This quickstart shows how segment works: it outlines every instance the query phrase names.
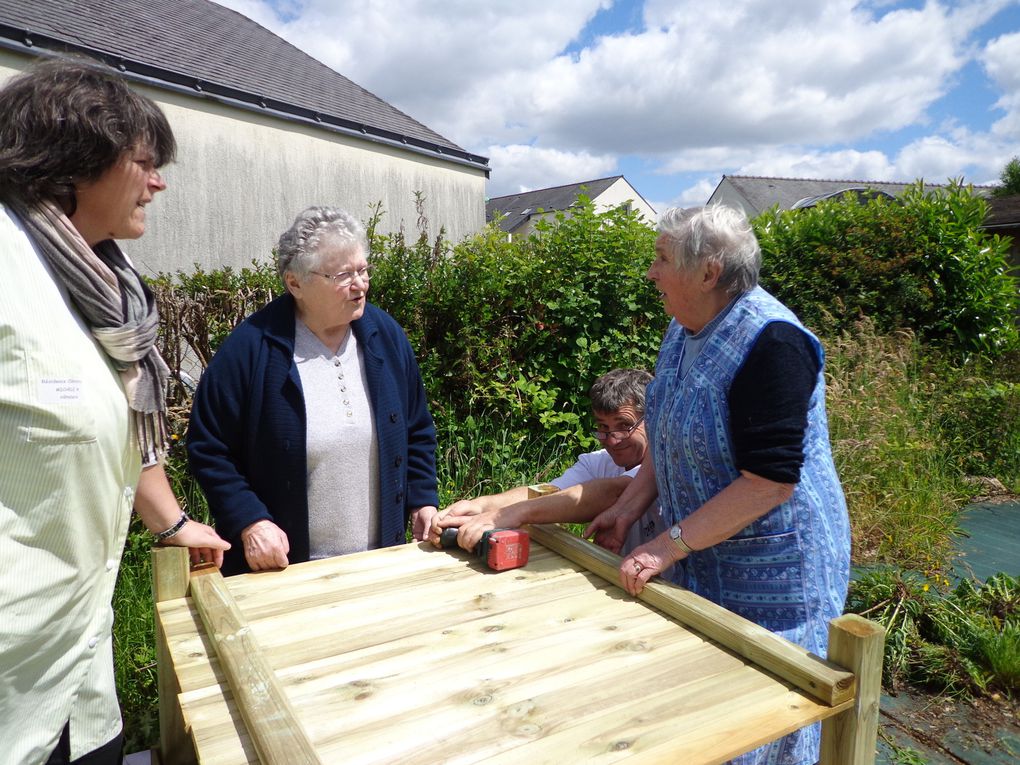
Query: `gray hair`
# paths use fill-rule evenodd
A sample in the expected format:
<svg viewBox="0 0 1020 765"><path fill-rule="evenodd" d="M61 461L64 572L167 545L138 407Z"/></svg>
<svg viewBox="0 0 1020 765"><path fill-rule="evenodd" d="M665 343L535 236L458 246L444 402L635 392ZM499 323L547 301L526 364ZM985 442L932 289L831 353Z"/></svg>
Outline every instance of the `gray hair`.
<svg viewBox="0 0 1020 765"><path fill-rule="evenodd" d="M761 250L751 224L743 212L721 204L691 208L670 208L660 215L658 226L659 233L667 237L667 253L677 271L688 271L706 262L716 262L723 268L717 285L730 296L749 291L757 285L761 262Z"/></svg>
<svg viewBox="0 0 1020 765"><path fill-rule="evenodd" d="M360 249L367 257L369 250L365 229L359 221L342 209L322 206L312 206L299 214L289 229L280 236L275 256L277 269L281 280L288 271L302 279L318 267L324 248L331 247L343 251Z"/></svg>
<svg viewBox="0 0 1020 765"><path fill-rule="evenodd" d="M614 412L624 406L633 406L639 414L644 414L646 387L653 377L649 372L639 369L614 369L598 378L592 386L589 393L592 410L599 413L609 413Z"/></svg>

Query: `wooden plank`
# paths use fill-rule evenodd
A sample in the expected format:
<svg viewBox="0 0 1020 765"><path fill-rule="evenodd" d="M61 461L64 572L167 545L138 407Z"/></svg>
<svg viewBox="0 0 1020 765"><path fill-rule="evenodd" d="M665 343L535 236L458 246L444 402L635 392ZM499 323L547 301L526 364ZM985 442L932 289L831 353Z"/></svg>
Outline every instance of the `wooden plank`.
<svg viewBox="0 0 1020 765"><path fill-rule="evenodd" d="M153 601L157 603L185 597L188 593L190 578L189 551L185 548L173 546L158 547L151 549Z"/></svg>
<svg viewBox="0 0 1020 765"><path fill-rule="evenodd" d="M696 673L701 663L687 663L680 671L684 692L680 698L670 685L677 671L644 678L642 695L617 706L611 706L587 718L584 725L569 725L546 733L537 746L506 751L484 760L487 765L509 765L525 761L532 765L558 765L565 762L603 763L624 761L629 765L641 763L683 763L687 765L710 765L722 763L831 713L833 709L778 681L746 667L700 677L686 675L693 665ZM691 658L700 661L703 657L698 653ZM672 725L663 725L662 720L670 720Z"/></svg>
<svg viewBox="0 0 1020 765"><path fill-rule="evenodd" d="M194 749L178 701L180 686L168 644L166 631L161 620L156 618L157 686L159 710L160 742L160 754L163 765L191 765L196 762ZM187 548L173 547L156 547L151 550L153 599L156 604L173 599L183 598L188 593L189 579L189 554Z"/></svg>
<svg viewBox="0 0 1020 765"><path fill-rule="evenodd" d="M857 697L851 709L824 722L822 728L821 765L871 765L875 759L881 689L881 675L883 659L885 631L881 626L856 614L847 614L831 621L829 633L829 658L852 670L857 678Z"/></svg>
<svg viewBox="0 0 1020 765"><path fill-rule="evenodd" d="M536 498L542 496L558 492L559 488L553 484L549 483L541 483L527 486L528 494L528 499Z"/></svg>
<svg viewBox="0 0 1020 765"><path fill-rule="evenodd" d="M377 588L356 576L346 577L347 565L361 566L356 562L344 560L345 575L325 582L332 596L323 604L318 595L307 594L304 584L291 591L286 571L254 576L267 600L276 601L279 592L291 594L289 609L265 608L253 596L237 601L266 659L276 668L314 661L337 653L339 636L343 636L343 649L348 652L367 646L444 628L453 629L468 619L520 610L537 603L548 603L577 594L591 595L595 588L587 578L575 576L579 567L544 549L524 571L490 572L471 555L459 550L427 552L421 556L445 562L445 574L435 577L416 576L414 588L398 578L381 582ZM190 633L193 619L186 601L167 603L160 615L166 623L176 625L174 640L185 641L178 652L188 657L177 663L184 691L215 681L211 665L204 659L208 647ZM243 576L228 579L231 594L237 585L250 586ZM319 604L316 608L305 608L305 596ZM416 565L418 555L406 556ZM469 570L474 576L463 576Z"/></svg>
<svg viewBox="0 0 1020 765"><path fill-rule="evenodd" d="M834 706L854 698L854 675L724 608L681 588L659 580L649 582L638 598L777 675L829 705ZM618 583L621 557L585 541L554 525L527 526L533 539L613 583Z"/></svg>
<svg viewBox="0 0 1020 765"><path fill-rule="evenodd" d="M262 655L249 627L229 591L219 570L214 566L196 572L192 577L191 593L201 616L206 631L213 639L217 653L261 762L266 765L321 765L321 761L268 663Z"/></svg>
<svg viewBox="0 0 1020 765"><path fill-rule="evenodd" d="M614 583L549 549L537 538L527 567L493 573L467 553L411 545L290 567L286 571L233 577L224 582L240 613L322 762L354 763L441 763L682 762L694 764L720 762L787 732L852 707L826 705L649 604L629 597ZM220 642L202 622L190 598L161 602L157 610L182 679L181 703L203 765L258 763L256 748L212 643Z"/></svg>

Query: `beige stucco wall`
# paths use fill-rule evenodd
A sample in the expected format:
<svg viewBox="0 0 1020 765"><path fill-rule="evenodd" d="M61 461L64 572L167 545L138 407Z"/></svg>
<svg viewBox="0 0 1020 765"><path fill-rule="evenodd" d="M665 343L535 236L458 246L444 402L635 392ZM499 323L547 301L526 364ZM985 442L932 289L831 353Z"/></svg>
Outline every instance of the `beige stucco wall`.
<svg viewBox="0 0 1020 765"><path fill-rule="evenodd" d="M657 219L657 213L651 206L647 204L635 190L624 178L620 178L594 200L596 211L601 211L612 209L629 202L632 209L641 214L649 224L654 224Z"/></svg>
<svg viewBox="0 0 1020 765"><path fill-rule="evenodd" d="M143 273L190 270L195 262L207 269L225 265L246 266L255 258L268 258L277 239L302 209L313 204L339 205L366 221L374 204L381 201L385 213L379 230L392 232L403 226L410 236L417 236L414 191L422 191L432 236L445 224L447 238L455 242L483 227L485 180L483 171L259 113L157 88L135 85L164 109L179 144L177 161L162 171L169 187L148 208L147 233L141 240L121 243ZM0 50L0 80L27 66L32 59Z"/></svg>

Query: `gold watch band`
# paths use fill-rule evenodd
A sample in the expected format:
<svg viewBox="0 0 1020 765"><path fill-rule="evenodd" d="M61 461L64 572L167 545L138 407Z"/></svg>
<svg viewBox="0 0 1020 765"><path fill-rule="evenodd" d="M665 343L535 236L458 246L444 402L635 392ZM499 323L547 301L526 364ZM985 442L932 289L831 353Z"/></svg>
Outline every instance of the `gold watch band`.
<svg viewBox="0 0 1020 765"><path fill-rule="evenodd" d="M682 531L679 524L675 524L670 530L670 536L673 541L685 554L689 555L695 551L682 539Z"/></svg>

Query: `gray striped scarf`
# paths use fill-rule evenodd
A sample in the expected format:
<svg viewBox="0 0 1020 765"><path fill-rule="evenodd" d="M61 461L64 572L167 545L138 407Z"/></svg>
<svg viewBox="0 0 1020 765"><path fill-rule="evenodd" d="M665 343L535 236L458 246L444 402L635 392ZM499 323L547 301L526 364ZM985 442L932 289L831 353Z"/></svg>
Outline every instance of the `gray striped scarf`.
<svg viewBox="0 0 1020 765"><path fill-rule="evenodd" d="M169 444L165 397L169 369L156 348L158 317L152 293L113 240L106 240L91 249L56 203L46 201L28 205L10 204L34 242L64 285L98 343L113 362L123 381L144 465L155 463L165 452Z"/></svg>

